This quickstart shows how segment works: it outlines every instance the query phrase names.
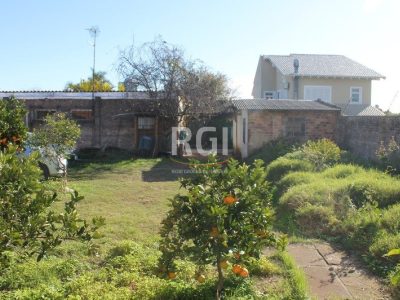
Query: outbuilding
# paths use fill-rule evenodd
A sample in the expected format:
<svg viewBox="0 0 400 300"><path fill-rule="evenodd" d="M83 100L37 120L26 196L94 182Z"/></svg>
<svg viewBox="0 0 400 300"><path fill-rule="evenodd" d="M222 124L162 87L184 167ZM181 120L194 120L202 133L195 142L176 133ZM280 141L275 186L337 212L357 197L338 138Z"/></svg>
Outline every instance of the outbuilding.
<svg viewBox="0 0 400 300"><path fill-rule="evenodd" d="M241 99L241 100L232 100L235 111L233 117L233 147L236 156L245 158L255 152L268 142L281 138L285 138L300 141L324 138L335 140L335 136L338 119L340 115L340 108L322 101L292 100Z"/></svg>

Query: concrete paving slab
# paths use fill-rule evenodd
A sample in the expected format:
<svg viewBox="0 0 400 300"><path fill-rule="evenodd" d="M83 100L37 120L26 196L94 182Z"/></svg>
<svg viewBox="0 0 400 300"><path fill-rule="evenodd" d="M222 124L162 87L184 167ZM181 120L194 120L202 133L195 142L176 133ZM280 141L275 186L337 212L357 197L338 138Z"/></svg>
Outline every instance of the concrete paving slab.
<svg viewBox="0 0 400 300"><path fill-rule="evenodd" d="M312 295L318 299L366 299L370 300L391 299L385 287L378 279L371 275L364 269L357 259L348 255L343 251L337 250L327 243L316 243L312 244L292 244L287 247L289 253L303 270L307 277Z"/></svg>

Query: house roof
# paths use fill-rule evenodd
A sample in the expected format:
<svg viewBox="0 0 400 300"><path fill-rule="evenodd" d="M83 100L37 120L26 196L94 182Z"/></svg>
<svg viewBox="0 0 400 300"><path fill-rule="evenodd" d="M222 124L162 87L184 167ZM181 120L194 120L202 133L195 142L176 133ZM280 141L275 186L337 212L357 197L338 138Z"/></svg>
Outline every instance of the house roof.
<svg viewBox="0 0 400 300"><path fill-rule="evenodd" d="M343 117L344 116L385 116L385 113L383 112L379 109L375 107L369 105L363 104L350 104L348 105L336 105L341 108Z"/></svg>
<svg viewBox="0 0 400 300"><path fill-rule="evenodd" d="M318 100L317 101L299 100L278 100L256 99L241 99L237 100L232 100L232 103L235 108L240 110L244 109L251 110L263 110L286 111L290 110L323 111L338 111L341 109L333 105L328 104Z"/></svg>
<svg viewBox="0 0 400 300"><path fill-rule="evenodd" d="M269 61L285 76L294 76L294 59L298 59L299 65L298 76L307 77L343 78L374 79L386 78L384 76L369 68L343 55L331 55L309 54L291 54L289 55L264 55L263 58Z"/></svg>
<svg viewBox="0 0 400 300"><path fill-rule="evenodd" d="M78 92L56 91L0 91L0 99L7 97L15 96L16 98L25 100L44 99L67 99L92 100L92 92ZM149 99L148 93L144 92L95 92L94 95L96 97L100 97L103 99Z"/></svg>

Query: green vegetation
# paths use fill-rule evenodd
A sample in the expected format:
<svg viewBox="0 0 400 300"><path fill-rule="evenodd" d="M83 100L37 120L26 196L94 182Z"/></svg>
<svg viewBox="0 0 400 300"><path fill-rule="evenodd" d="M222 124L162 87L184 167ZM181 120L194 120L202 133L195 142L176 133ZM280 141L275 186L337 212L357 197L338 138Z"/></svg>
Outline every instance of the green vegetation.
<svg viewBox="0 0 400 300"><path fill-rule="evenodd" d="M92 76L86 79L80 79L82 80L78 83L74 84L75 83L67 83L66 87L65 88L66 91L79 92L93 92L91 91L100 92L108 92L113 91L114 87L110 81L106 78L106 73L104 72L96 72L94 75L94 79L93 76Z"/></svg>
<svg viewBox="0 0 400 300"><path fill-rule="evenodd" d="M27 257L35 256L39 262L46 254L66 240L73 240L90 241L97 236L97 230L105 221L100 217L93 217L91 224L79 217L76 206L84 198L76 192L71 193L69 200L65 200L64 207L56 211L53 204L60 199L52 188L40 181L40 174L38 156L38 152L26 157L22 152L22 145L26 136L26 129L22 118L25 114L25 110L21 101L12 98L1 100L0 105L0 125L1 129L0 136L2 136L0 152L0 268L1 272L5 271L8 267L17 261L21 261Z"/></svg>
<svg viewBox="0 0 400 300"><path fill-rule="evenodd" d="M0 151L5 149L9 143L20 145L26 137L27 131L26 127L23 121L25 117L26 113L26 109L24 103L14 97L9 98L11 99L0 99Z"/></svg>
<svg viewBox="0 0 400 300"><path fill-rule="evenodd" d="M197 175L181 180L181 184L187 191L187 195L176 195L171 201L171 208L163 222L163 227L161 232L162 240L160 247L163 255L160 260L160 270L166 278L173 279L177 276L174 260L178 258L192 260L198 267L196 278L200 283L206 279L203 269L210 264L215 265L218 272L218 282L216 294L217 299L221 299L225 278L231 271L238 276L245 278L249 276L249 270L245 267L247 261L252 258L259 258L263 248L274 243L276 237L270 232L271 225L270 192L268 184L265 180L266 175L262 160L256 160L252 167L232 159L228 161L225 169L217 162L215 157L210 157L208 163L194 166Z"/></svg>
<svg viewBox="0 0 400 300"><path fill-rule="evenodd" d="M69 187L80 191L86 198L77 205L82 217L89 219L101 214L106 220L106 225L98 229L102 237L96 241L96 247L72 241L66 242L51 251L38 263L34 258L20 262L11 251L4 253L10 263L0 274L0 299L205 299L214 299L217 273L213 267L204 268L205 283L199 283L196 279L197 266L188 260L176 260L176 270L177 276L175 280L167 280L159 276L159 261L161 254L159 249L161 222L169 210L169 201L179 190L178 174L172 174L170 169L178 169L182 167L164 159L133 159L130 153L114 150L104 152L92 151L80 152L81 161L72 162L69 176ZM284 264L274 256L270 258L261 255L259 259L249 260L247 267L252 276L245 278L239 277L229 272L225 280L224 291L225 299L294 299L291 295L302 294L298 285L293 285L291 275L295 270L294 266ZM60 189L60 183L56 181L47 183L54 189ZM64 203L61 201L55 204L59 211L63 210ZM68 201L67 194L64 200ZM186 194L182 189L181 194Z"/></svg>
<svg viewBox="0 0 400 300"><path fill-rule="evenodd" d="M340 162L340 150L332 143L318 141L309 142L300 148L272 162L267 168L267 178L274 182L274 201L277 212L277 227L294 235L327 239L341 244L346 248L359 254L367 264L375 273L385 276L394 270L396 264L394 260L382 257L391 249L400 247L400 183L399 179L376 169L369 169L359 166Z"/></svg>

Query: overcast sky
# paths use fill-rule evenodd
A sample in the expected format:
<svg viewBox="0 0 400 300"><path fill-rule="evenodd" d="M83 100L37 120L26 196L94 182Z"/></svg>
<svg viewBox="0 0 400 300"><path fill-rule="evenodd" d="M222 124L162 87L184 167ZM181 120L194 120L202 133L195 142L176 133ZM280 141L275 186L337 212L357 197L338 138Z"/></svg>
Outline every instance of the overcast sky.
<svg viewBox="0 0 400 300"><path fill-rule="evenodd" d="M251 90L258 59L261 54L315 53L320 54L343 54L387 76L386 80L373 81L372 104L379 104L384 110L388 108L400 86L400 0L328 0L295 1L190 0L147 1L117 0L81 0L45 1L14 0L0 2L0 90L63 90L67 81L77 81L90 75L92 56L89 34L84 29L94 25L99 26L97 69L106 72L115 85L120 79L115 69L119 50L125 48L133 42L138 45L160 35L168 42L182 46L190 57L201 59L214 70L227 74L240 97L251 97ZM392 111L400 111L400 93L392 106Z"/></svg>

